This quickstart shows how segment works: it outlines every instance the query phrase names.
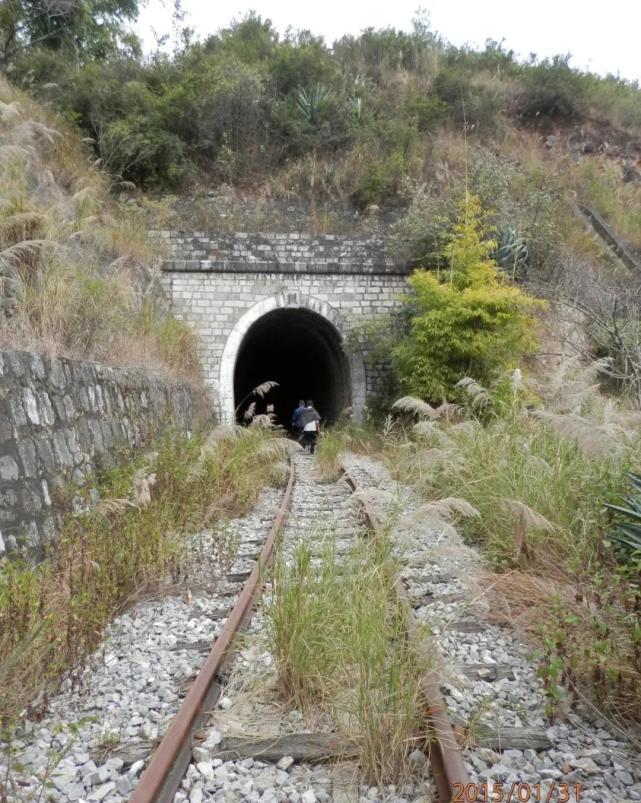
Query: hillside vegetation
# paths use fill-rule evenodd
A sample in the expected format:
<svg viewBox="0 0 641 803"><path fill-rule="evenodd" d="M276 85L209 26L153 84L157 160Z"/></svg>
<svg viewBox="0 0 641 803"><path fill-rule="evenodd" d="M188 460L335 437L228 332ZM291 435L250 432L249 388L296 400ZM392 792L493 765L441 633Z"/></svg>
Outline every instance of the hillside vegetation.
<svg viewBox="0 0 641 803"><path fill-rule="evenodd" d="M448 196L462 180L461 133L466 126L470 145L470 180L483 201L491 200L505 225L514 225L522 236L538 230L543 250L555 234L549 207L565 190L600 208L635 245L641 245L638 232L641 95L637 85L612 77L603 78L571 69L567 56L522 63L498 42L488 42L483 51L454 47L432 30L427 19L417 18L412 32L371 29L329 45L307 31L279 35L269 21L253 14L198 42L187 28L179 32L173 53L161 48L145 59L124 23L135 14L136 0L115 0L92 14L89 2L83 18L58 10L58 25L41 32L27 4L16 3L0 22L0 62L11 79L62 113L88 137L96 159L112 175L117 188L124 179L145 190L163 191L222 185L269 196L346 200L360 211L373 204L407 206L419 198Z"/></svg>
<svg viewBox="0 0 641 803"><path fill-rule="evenodd" d="M35 6L17 1L6 6L0 19L0 64L11 81L64 118L84 136L85 155L72 148L94 188L97 173L83 166L85 156L104 172L103 185L127 203L127 215L109 231L130 250L146 247L135 232L122 233L122 226L141 231L149 213L149 196L170 195L154 211L186 228L218 228L224 216L209 213L207 203L191 205L181 221L169 207L185 208L185 197L205 199L209 193L307 204L311 231L335 231L336 221L327 210L339 205L356 227L394 219L384 232L397 240L398 258L437 269L466 191L480 199L487 239L497 241L493 257L511 279L526 280L537 293L566 300L590 319L595 354L601 357L615 354L614 380L632 385L641 404L640 351L627 336L620 341L621 321L639 321L638 303L615 304L619 290L631 281L591 232L577 208L581 203L597 210L632 249L641 250L641 91L636 83L574 70L567 57L522 62L501 44L489 41L481 51L449 44L419 15L411 32L370 29L330 44L304 30L280 36L269 21L253 13L199 42L177 17L173 45L145 56L127 26L137 13L136 0L94 1L50 9L46 24ZM160 334L166 348L178 338L168 322ZM82 203L89 219L101 204ZM254 227L269 225L259 213ZM224 224L234 226L232 213Z"/></svg>
<svg viewBox="0 0 641 803"><path fill-rule="evenodd" d="M198 365L191 331L163 311L163 304L156 276L160 259L147 242L145 212L140 208L123 208L112 199L107 178L88 162L83 142L72 128L0 79L0 345L150 368L183 377L195 377Z"/></svg>

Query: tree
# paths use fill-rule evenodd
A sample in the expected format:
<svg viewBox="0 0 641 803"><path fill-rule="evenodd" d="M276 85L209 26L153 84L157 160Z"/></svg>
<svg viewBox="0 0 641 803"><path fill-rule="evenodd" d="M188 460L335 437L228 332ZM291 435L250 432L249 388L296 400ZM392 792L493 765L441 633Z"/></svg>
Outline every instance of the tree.
<svg viewBox="0 0 641 803"><path fill-rule="evenodd" d="M5 0L0 7L0 68L10 69L15 60L34 47L40 47L55 51L71 51L84 60L105 58L116 50L120 41L128 36L124 27L127 21L134 20L138 12L138 0Z"/></svg>
<svg viewBox="0 0 641 803"><path fill-rule="evenodd" d="M497 243L483 237L483 222L480 201L474 196L467 196L461 206L458 221L449 235L443 253L444 269L435 272L419 268L410 278L410 284L415 293L407 299L413 310L409 333L393 351L394 366L405 392L436 402L452 396L454 386L463 377L471 377L486 385L501 371L517 361L520 355L535 345L533 310L544 303L528 295L512 284L501 273L491 255Z"/></svg>

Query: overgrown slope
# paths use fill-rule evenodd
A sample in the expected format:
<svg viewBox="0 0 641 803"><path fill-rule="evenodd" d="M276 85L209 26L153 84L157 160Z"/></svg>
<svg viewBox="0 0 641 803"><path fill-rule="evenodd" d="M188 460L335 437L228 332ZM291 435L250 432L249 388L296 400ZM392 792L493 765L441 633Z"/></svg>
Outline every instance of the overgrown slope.
<svg viewBox="0 0 641 803"><path fill-rule="evenodd" d="M73 129L0 79L0 344L120 364L138 365L185 377L196 377L198 368L192 335L184 326L163 311L163 304L156 276L160 258L147 243L145 213L140 207L122 207L112 199L106 177L89 164L83 143Z"/></svg>
<svg viewBox="0 0 641 803"><path fill-rule="evenodd" d="M580 245L580 253L594 251L567 205L579 201L595 207L633 247L640 247L641 170L641 91L636 83L572 69L568 57L523 62L501 44L489 41L483 50L455 47L431 28L428 18L418 15L411 32L369 29L330 44L304 30L280 36L270 21L252 13L198 42L187 28L170 54L165 48L145 59L125 23L137 13L136 0L115 0L105 18L89 11L80 19L59 9L55 28L36 37L28 4L18 4L0 22L0 66L13 82L61 113L85 134L89 151L111 177L114 190L132 183L145 192L190 194L214 190L273 199L303 199L309 203L311 228L332 227L333 221L318 211L337 202L357 214L374 207L408 218L401 234L409 236L411 257L423 257L458 203L466 174L502 234L527 242L531 264L550 273L560 259L559 244ZM209 224L205 213L198 225Z"/></svg>

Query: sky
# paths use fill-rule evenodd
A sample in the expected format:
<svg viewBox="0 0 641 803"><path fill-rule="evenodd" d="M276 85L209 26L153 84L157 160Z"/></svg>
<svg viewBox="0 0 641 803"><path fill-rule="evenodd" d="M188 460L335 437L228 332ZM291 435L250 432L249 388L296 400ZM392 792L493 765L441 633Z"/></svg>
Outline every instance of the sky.
<svg viewBox="0 0 641 803"><path fill-rule="evenodd" d="M603 74L611 73L632 80L641 80L641 48L638 41L641 24L641 3L637 0L611 0L606 4L592 0L439 0L423 0L422 7L428 12L433 29L455 45L469 44L483 46L486 39L505 40L505 46L525 58L535 52L539 57L571 53L573 66ZM289 27L310 30L315 34L322 34L329 44L345 33L357 34L366 27L393 27L408 31L421 0L380 0L372 2L360 2L356 0L252 0L248 3L219 3L214 0L182 0L183 8L187 13L186 24L195 29L197 38L203 38L251 10L272 21L281 33ZM159 34L171 32L172 0L148 0L139 17L137 28L147 51L155 45L154 30Z"/></svg>

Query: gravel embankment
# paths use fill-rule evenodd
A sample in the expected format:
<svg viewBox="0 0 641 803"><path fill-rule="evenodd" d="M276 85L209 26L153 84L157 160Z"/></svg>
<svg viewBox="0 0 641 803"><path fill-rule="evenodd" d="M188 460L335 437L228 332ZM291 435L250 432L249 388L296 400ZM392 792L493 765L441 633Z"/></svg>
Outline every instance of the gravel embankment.
<svg viewBox="0 0 641 803"><path fill-rule="evenodd" d="M479 784L503 783L506 796L511 784L522 784L524 797L528 788L534 801L536 784L541 784L541 800L561 801L565 794L561 784L568 784L569 803L579 800L612 803L641 800L641 735L636 745L583 705L568 715L567 720L551 726L546 716L542 682L537 676L537 665L532 656L532 647L524 643L513 630L489 624L484 617L489 607L483 588L475 581L483 564L481 554L465 545L456 530L444 522L415 515L420 502L410 488L394 481L381 463L352 455L346 463L361 487L381 490L383 501L390 493L391 505L401 511L394 531L405 553L404 579L415 606L415 616L430 625L443 659L445 683L441 686L453 719L484 723L500 734L507 728L532 729L550 740L547 749L513 749L469 748L463 751L472 782ZM510 668L509 676L490 681L482 676L493 668Z"/></svg>
<svg viewBox="0 0 641 803"><path fill-rule="evenodd" d="M253 513L228 523L223 533L207 532L193 538L188 573L175 594L162 599L142 602L114 621L107 630L101 649L86 663L80 689L71 689L68 681L52 700L44 720L25 724L11 747L13 769L9 774L8 797L10 801L45 800L120 803L128 798L145 764L141 758L128 767L120 758L107 758L111 750L136 749L142 755L148 755L178 709L187 686L196 675L240 587L221 578L216 546L223 540L238 545L238 554L258 549L244 543L258 536L266 537L283 494L282 490L264 490ZM7 775L8 745L0 746L0 783Z"/></svg>

